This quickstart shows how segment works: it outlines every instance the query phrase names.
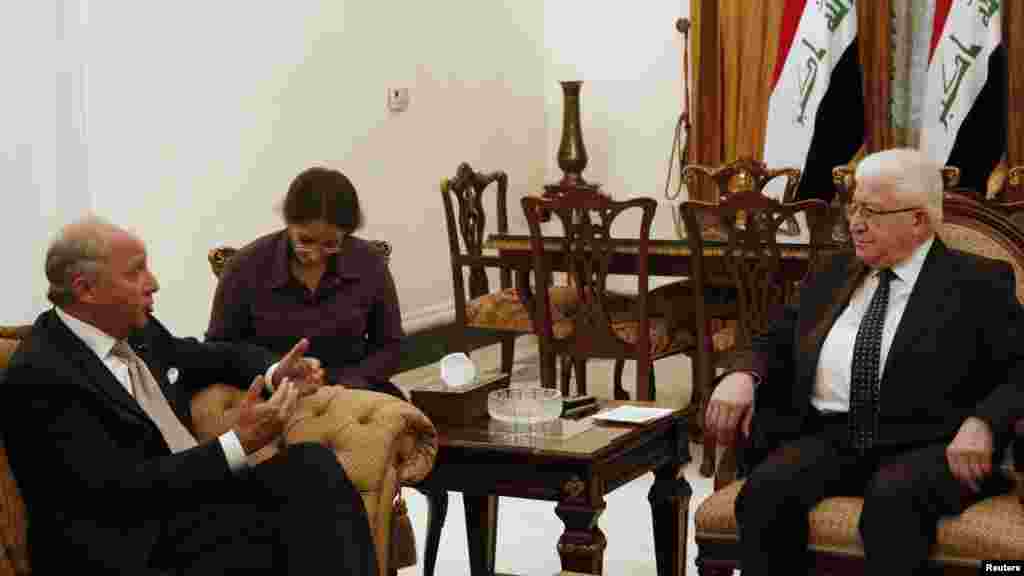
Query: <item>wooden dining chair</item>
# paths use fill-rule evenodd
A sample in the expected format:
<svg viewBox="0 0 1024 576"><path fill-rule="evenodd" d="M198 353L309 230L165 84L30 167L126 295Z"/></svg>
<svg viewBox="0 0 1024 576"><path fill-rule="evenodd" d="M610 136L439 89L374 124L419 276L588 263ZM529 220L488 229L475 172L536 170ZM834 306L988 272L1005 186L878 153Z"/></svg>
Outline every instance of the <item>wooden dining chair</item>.
<svg viewBox="0 0 1024 576"><path fill-rule="evenodd" d="M498 234L508 234L507 190L509 177L502 170L486 173L474 171L466 162L459 164L454 177L442 179L440 188L446 217L454 292L456 329L448 346L449 351L469 353L472 347L500 343L501 349L500 371L509 376L513 366L515 341L518 337L534 333L532 318L518 289L513 285L512 270L496 255L485 254L483 247L488 231L489 215ZM548 300L555 318L561 320L571 313L575 306L574 291L569 287L551 285ZM497 274L499 286L492 290L488 270ZM485 196L490 193L494 207L491 211L485 210Z"/></svg>
<svg viewBox="0 0 1024 576"><path fill-rule="evenodd" d="M770 183L779 178L784 179L784 186L780 200L784 202L794 202L802 171L794 167L770 168L763 162L749 157L741 157L733 161L716 167L694 164L686 165L681 176L691 193L690 197L709 197L713 203L719 203L734 195L752 191L763 194ZM692 435L697 442L703 440L704 399L710 395L710 390L703 388L705 381L698 374L705 369L698 365L705 359L700 354L692 361L691 379L693 390L690 414ZM723 313L710 323L713 346L722 349L730 347L738 319ZM735 303L736 297L730 291L728 278L721 280L711 277L705 279L704 302ZM693 288L689 278L679 282L686 285L686 289L677 291L685 295L685 303L674 303L676 307L685 311L688 317L693 318ZM796 219L788 219L780 226L780 234L793 237L801 236L801 228ZM706 222L703 231L705 240L724 240L714 222ZM705 454L700 469L702 476L709 477L714 474L714 454ZM687 236L686 227L677 208L674 217L682 235ZM701 194L695 192L706 186L712 186L712 192Z"/></svg>
<svg viewBox="0 0 1024 576"><path fill-rule="evenodd" d="M817 264L819 249L827 240L828 206L822 199L782 203L753 189L731 195L717 204L697 201L686 201L679 207L690 245L692 291L697 344L696 362L699 372L693 389L703 392L698 404L705 410L714 388L716 368L728 366L733 352L749 344L754 335L767 329L771 320L785 304L796 300L805 273ZM809 246L789 249L802 250L807 260L800 265L801 274L784 268L782 255L785 245L779 241L779 230L786 222L800 216L809 228ZM704 453L701 473L709 476L714 473L717 448L713 435L705 433L703 437ZM721 290L724 285L731 289L735 299L713 303L706 297L715 288ZM725 330L713 331L713 322L716 318L734 320ZM714 227L719 230L714 234L707 232Z"/></svg>
<svg viewBox="0 0 1024 576"><path fill-rule="evenodd" d="M586 361L591 358L608 358L636 361L636 398L643 401L651 398L650 377L655 359L692 350L695 342L693 333L679 326L672 317L660 316L650 307L648 261L651 226L658 203L650 197L616 201L605 196L580 194L550 197L525 196L521 201L529 228L535 281L538 286L545 286L554 269L566 270L572 275L578 304L572 317L559 319L553 317L549 293L540 289L533 297L537 302L532 308L538 333L542 384L554 387L556 357L561 354L572 359L579 390L586 390ZM608 277L617 258L635 258L637 289L635 297L625 300L608 288ZM637 241L635 255L615 254L615 244L622 239L612 236L613 223L622 215L639 212L639 232L631 237ZM553 224L561 227L563 233L545 237L540 226L549 214Z"/></svg>

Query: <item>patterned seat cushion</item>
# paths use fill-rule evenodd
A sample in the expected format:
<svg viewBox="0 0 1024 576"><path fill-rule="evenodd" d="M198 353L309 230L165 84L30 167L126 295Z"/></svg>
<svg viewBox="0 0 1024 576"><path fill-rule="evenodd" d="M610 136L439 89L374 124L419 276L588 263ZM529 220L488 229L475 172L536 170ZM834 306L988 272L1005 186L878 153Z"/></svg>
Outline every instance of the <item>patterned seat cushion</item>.
<svg viewBox="0 0 1024 576"><path fill-rule="evenodd" d="M685 330L678 330L674 333L669 332L668 322L662 318L650 318L649 323L649 331L650 355L659 355L670 350L683 349L692 347L695 341L693 333ZM640 321L631 319L629 320L617 320L612 322L612 330L619 339L632 344L638 340L640 331Z"/></svg>
<svg viewBox="0 0 1024 576"><path fill-rule="evenodd" d="M1019 559L1024 556L1024 509L1016 494L1007 494L981 501L970 507L959 516L943 518L938 525L937 541L932 550L932 557L946 561ZM810 513L810 547L815 550L863 556L863 549L857 527L863 502L861 497L834 497L822 501ZM695 515L695 525L698 538L721 540L737 540L737 529L734 511L735 500L744 481L739 480L715 492L702 502Z"/></svg>
<svg viewBox="0 0 1024 576"><path fill-rule="evenodd" d="M504 330L526 333L534 332L532 319L527 309L520 298L519 291L513 287L497 292L486 294L467 303L466 310L467 324L474 327ZM555 332L565 331L559 324L564 324L575 308L578 300L575 288L567 286L554 286L549 289L549 298L552 308L552 320L555 326Z"/></svg>

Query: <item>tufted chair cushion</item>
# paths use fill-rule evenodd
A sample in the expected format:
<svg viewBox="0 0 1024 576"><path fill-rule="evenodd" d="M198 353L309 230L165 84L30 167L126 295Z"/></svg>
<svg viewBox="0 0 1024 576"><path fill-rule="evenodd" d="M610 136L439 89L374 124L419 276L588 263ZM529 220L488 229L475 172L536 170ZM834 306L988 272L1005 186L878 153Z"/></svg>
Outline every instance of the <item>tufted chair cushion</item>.
<svg viewBox="0 0 1024 576"><path fill-rule="evenodd" d="M386 394L364 390L352 390L337 386L326 386L299 401L296 413L287 426L284 438L285 443L317 442L334 450L346 473L361 494L367 511L382 576L387 573L391 560L392 547L410 547L410 542L393 542L393 505L401 484L413 484L423 479L431 471L437 451L436 430L428 418L413 405ZM241 389L217 383L196 394L192 402L192 416L194 431L201 440L215 437L229 429L237 417L237 408L244 394ZM282 448L273 444L253 455L251 461L263 461Z"/></svg>

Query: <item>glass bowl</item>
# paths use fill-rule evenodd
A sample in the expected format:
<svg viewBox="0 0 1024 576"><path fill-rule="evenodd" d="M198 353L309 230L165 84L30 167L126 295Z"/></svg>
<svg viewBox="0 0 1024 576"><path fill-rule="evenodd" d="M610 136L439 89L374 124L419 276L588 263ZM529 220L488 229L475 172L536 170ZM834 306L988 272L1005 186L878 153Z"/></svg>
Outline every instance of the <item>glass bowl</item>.
<svg viewBox="0 0 1024 576"><path fill-rule="evenodd" d="M529 387L505 388L489 392L487 406L490 417L501 422L516 425L527 425L540 424L553 421L559 418L562 412L562 396L560 390L534 386Z"/></svg>

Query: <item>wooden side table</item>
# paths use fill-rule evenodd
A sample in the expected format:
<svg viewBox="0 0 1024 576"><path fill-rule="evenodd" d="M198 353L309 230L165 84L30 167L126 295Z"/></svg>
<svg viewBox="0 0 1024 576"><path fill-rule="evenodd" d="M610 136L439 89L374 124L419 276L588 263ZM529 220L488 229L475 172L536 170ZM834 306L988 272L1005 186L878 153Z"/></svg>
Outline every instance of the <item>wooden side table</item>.
<svg viewBox="0 0 1024 576"><path fill-rule="evenodd" d="M553 436L535 437L526 442L509 438L499 425L485 418L463 428L438 424L439 448L433 471L417 488L426 495L431 505L424 565L424 576L433 575L440 532L447 509L447 491L463 492L472 576L493 575L497 536L498 497L507 496L556 502L555 513L566 526L556 545L563 570L596 575L602 574L606 539L597 522L605 507L604 495L650 471L656 476L647 498L652 514L658 576L683 576L685 572L689 500L693 491L681 471L690 458L687 425L683 410L678 410L638 425L593 424L580 433L563 438ZM602 409L619 405L656 406L652 403L603 401Z"/></svg>

